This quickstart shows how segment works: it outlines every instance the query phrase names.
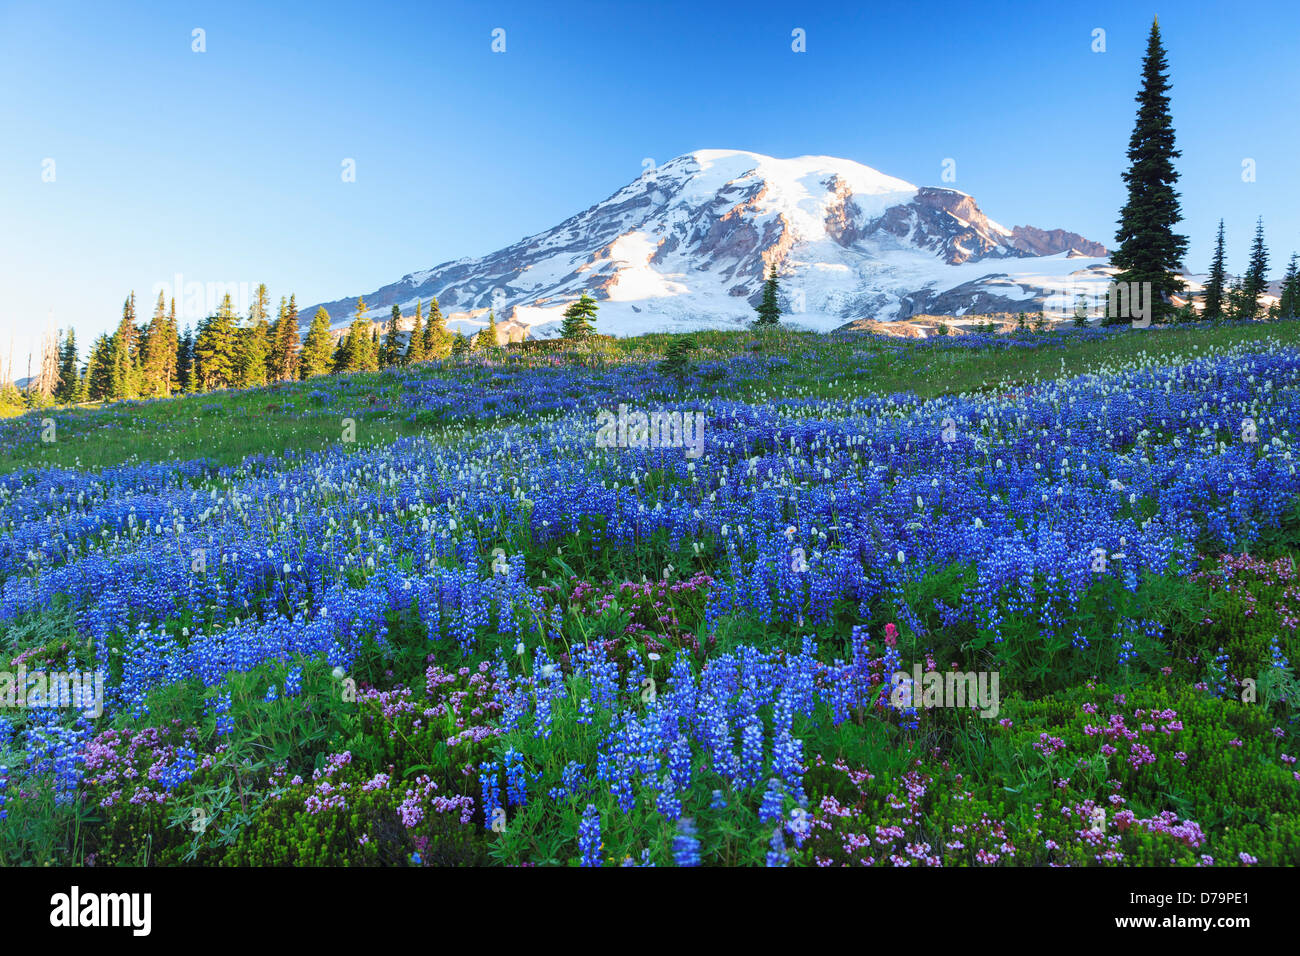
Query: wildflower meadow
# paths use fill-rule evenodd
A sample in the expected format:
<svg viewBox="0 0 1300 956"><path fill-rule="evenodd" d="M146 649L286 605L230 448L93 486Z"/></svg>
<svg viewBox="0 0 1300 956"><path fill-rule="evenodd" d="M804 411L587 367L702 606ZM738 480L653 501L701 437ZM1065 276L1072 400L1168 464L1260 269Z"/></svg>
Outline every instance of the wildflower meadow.
<svg viewBox="0 0 1300 956"><path fill-rule="evenodd" d="M1061 331L906 340L860 333L704 333L686 367L664 366L665 335L549 350L497 348L406 368L189 397L40 411L0 422L0 857L6 864L200 866L1252 866L1300 862L1300 694L1293 665L1300 653L1299 325L1284 321L1233 327Z"/></svg>

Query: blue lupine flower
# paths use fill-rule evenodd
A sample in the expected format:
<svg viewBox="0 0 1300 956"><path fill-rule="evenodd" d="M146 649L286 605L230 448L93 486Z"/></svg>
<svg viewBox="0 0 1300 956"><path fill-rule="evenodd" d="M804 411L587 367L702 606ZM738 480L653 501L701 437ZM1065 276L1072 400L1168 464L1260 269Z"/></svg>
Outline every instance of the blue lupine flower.
<svg viewBox="0 0 1300 956"><path fill-rule="evenodd" d="M700 856L700 844L693 819L685 818L678 822L678 826L673 845L673 854L676 865L684 867L695 867L701 865Z"/></svg>
<svg viewBox="0 0 1300 956"><path fill-rule="evenodd" d="M786 797L786 791L780 780L773 778L768 783L759 811L759 822L770 822L783 819L784 814L784 805Z"/></svg>
<svg viewBox="0 0 1300 956"><path fill-rule="evenodd" d="M588 804L580 821L578 834L581 865L588 867L598 867L604 865L600 854L601 848L601 839L600 816L599 812L594 805Z"/></svg>
<svg viewBox="0 0 1300 956"><path fill-rule="evenodd" d="M766 867L783 867L788 866L790 857L786 851L782 828L777 826L769 843L769 850L766 856Z"/></svg>

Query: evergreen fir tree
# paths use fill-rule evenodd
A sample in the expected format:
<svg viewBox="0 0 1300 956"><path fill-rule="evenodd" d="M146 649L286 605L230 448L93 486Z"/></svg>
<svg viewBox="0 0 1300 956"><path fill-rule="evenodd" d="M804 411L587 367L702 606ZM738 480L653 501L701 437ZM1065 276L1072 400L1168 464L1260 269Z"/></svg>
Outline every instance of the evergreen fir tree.
<svg viewBox="0 0 1300 956"><path fill-rule="evenodd" d="M1245 318L1246 308L1246 301L1243 289L1243 283L1241 277L1235 277L1231 281L1227 295L1227 300L1225 314L1227 319L1236 321Z"/></svg>
<svg viewBox="0 0 1300 956"><path fill-rule="evenodd" d="M666 350L665 357L659 364L658 369L661 374L674 376L681 382L691 369L691 354L697 347L694 338L688 335L674 337Z"/></svg>
<svg viewBox="0 0 1300 956"><path fill-rule="evenodd" d="M778 299L779 288L776 267L774 263L764 284L761 303L756 309L758 317L753 324L757 327L768 327L778 325L781 313Z"/></svg>
<svg viewBox="0 0 1300 956"><path fill-rule="evenodd" d="M452 355L457 357L465 355L472 349L469 340L462 331L457 330L453 338L450 351Z"/></svg>
<svg viewBox="0 0 1300 956"><path fill-rule="evenodd" d="M1294 318L1300 315L1300 256L1293 254L1282 284L1278 312L1279 316L1285 318Z"/></svg>
<svg viewBox="0 0 1300 956"><path fill-rule="evenodd" d="M266 382L270 383L278 381L279 356L281 328L284 321L286 308L286 298L282 295L275 317L269 321L267 336L267 351L265 363Z"/></svg>
<svg viewBox="0 0 1300 956"><path fill-rule="evenodd" d="M422 302L418 299L414 317L413 326L404 358L405 365L414 365L424 360L425 332L422 319Z"/></svg>
<svg viewBox="0 0 1300 956"><path fill-rule="evenodd" d="M102 333L94 342L89 355L85 377L87 401L108 401L113 399L115 346L114 337Z"/></svg>
<svg viewBox="0 0 1300 956"><path fill-rule="evenodd" d="M110 391L107 397L115 400L135 397L136 393L135 370L137 355L135 296L133 291L124 303L122 318L111 343L110 364Z"/></svg>
<svg viewBox="0 0 1300 956"><path fill-rule="evenodd" d="M267 377L270 382L282 381L284 377L282 371L284 365L283 356L283 330L286 323L287 301L286 297L282 296L277 309L276 318L270 323L269 332L269 348L267 358Z"/></svg>
<svg viewBox="0 0 1300 956"><path fill-rule="evenodd" d="M180 338L176 315L175 296L170 299L169 309L161 344L162 352L162 379L164 387L163 395L170 396L179 388L178 369Z"/></svg>
<svg viewBox="0 0 1300 956"><path fill-rule="evenodd" d="M425 331L424 356L426 360L444 358L450 353L452 344L452 337L447 330L444 317L440 310L439 302L435 296L431 302L428 321Z"/></svg>
<svg viewBox="0 0 1300 956"><path fill-rule="evenodd" d="M265 385L267 381L266 368L270 351L270 329L268 319L266 286L261 284L250 308L247 328L242 330L238 362L238 384L242 387L257 387Z"/></svg>
<svg viewBox="0 0 1300 956"><path fill-rule="evenodd" d="M1080 294L1076 296L1076 301L1072 320L1075 327L1083 328L1087 326L1088 314L1088 306L1086 296Z"/></svg>
<svg viewBox="0 0 1300 956"><path fill-rule="evenodd" d="M386 336L380 349L379 358L379 366L384 368L400 364L402 354L399 339L400 326L402 317L400 306L395 303L392 307Z"/></svg>
<svg viewBox="0 0 1300 956"><path fill-rule="evenodd" d="M490 348L499 345L497 326L493 311L490 309L488 325L485 330L485 345Z"/></svg>
<svg viewBox="0 0 1300 956"><path fill-rule="evenodd" d="M81 404L89 401L89 384L86 375L86 369L83 365L78 371L76 383L76 387L69 400L71 404Z"/></svg>
<svg viewBox="0 0 1300 956"><path fill-rule="evenodd" d="M594 332L595 317L598 307L594 299L584 292L579 300L570 305L563 313L563 322L561 332L561 338L568 340L581 340L590 337Z"/></svg>
<svg viewBox="0 0 1300 956"><path fill-rule="evenodd" d="M296 304L296 294L291 294L285 313L285 317L279 329L277 373L279 380L292 381L298 377L303 344L299 327L300 323L299 314Z"/></svg>
<svg viewBox="0 0 1300 956"><path fill-rule="evenodd" d="M200 325L194 348L194 361L198 392L232 387L237 381L239 340L237 322L230 295L226 292L221 306L216 314L206 318Z"/></svg>
<svg viewBox="0 0 1300 956"><path fill-rule="evenodd" d="M310 325L302 351L299 372L302 380L326 374L331 370L333 347L331 342L330 331L331 322L327 310L321 306L316 312Z"/></svg>
<svg viewBox="0 0 1300 956"><path fill-rule="evenodd" d="M260 387L267 383L267 364L271 346L268 316L268 292L264 283L259 285L250 308L247 327L241 330L237 364L237 382L240 387Z"/></svg>
<svg viewBox="0 0 1300 956"><path fill-rule="evenodd" d="M1204 293L1204 306L1201 317L1213 322L1220 321L1224 318L1226 269L1224 223L1220 218L1215 249Z"/></svg>
<svg viewBox="0 0 1300 956"><path fill-rule="evenodd" d="M69 328L61 341L59 352L59 385L54 396L58 402L65 404L75 402L81 387L81 379L79 373L79 360L74 329Z"/></svg>
<svg viewBox="0 0 1300 956"><path fill-rule="evenodd" d="M176 388L182 393L196 390L193 364L194 354L194 336L188 324L179 339L178 345L176 367Z"/></svg>
<svg viewBox="0 0 1300 956"><path fill-rule="evenodd" d="M1268 264L1268 255L1264 240L1262 217L1258 221L1247 271L1242 281L1243 306L1240 317L1246 319L1253 319L1260 317L1262 310L1260 298L1267 291L1267 281L1266 272Z"/></svg>
<svg viewBox="0 0 1300 956"><path fill-rule="evenodd" d="M336 353L334 371L338 373L365 371L375 371L378 367L378 335L365 315L367 310L363 299L359 299L356 314Z"/></svg>
<svg viewBox="0 0 1300 956"><path fill-rule="evenodd" d="M166 305L164 293L160 291L153 316L141 343L141 358L140 395L147 397L156 397L168 395L170 382L166 379L168 336Z"/></svg>
<svg viewBox="0 0 1300 956"><path fill-rule="evenodd" d="M1175 185L1179 177L1172 161L1182 154L1175 147L1175 136L1169 109L1167 65L1157 20L1151 29L1143 65L1143 85L1136 97L1139 108L1128 150L1130 167L1122 176L1128 188L1128 198L1120 216L1116 239L1119 244L1110 261L1121 270L1115 282L1150 283L1152 319L1159 323L1172 309L1166 297L1181 290L1185 284L1176 276L1187 248L1187 239L1173 230L1182 217ZM1128 321L1129 317L1112 317L1108 308L1107 324Z"/></svg>
<svg viewBox="0 0 1300 956"><path fill-rule="evenodd" d="M239 383L241 387L259 387L267 384L267 363L269 355L269 324L263 320L245 330L241 343Z"/></svg>

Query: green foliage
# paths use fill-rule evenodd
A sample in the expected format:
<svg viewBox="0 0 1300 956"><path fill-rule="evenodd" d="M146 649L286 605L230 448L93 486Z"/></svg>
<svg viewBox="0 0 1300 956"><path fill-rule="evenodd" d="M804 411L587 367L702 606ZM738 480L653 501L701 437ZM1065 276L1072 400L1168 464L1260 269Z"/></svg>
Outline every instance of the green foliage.
<svg viewBox="0 0 1300 956"><path fill-rule="evenodd" d="M376 371L379 367L379 352L371 322L366 317L367 307L363 299L359 298L354 319L345 335L340 342L334 357L334 365L333 370L336 374L361 371Z"/></svg>
<svg viewBox="0 0 1300 956"><path fill-rule="evenodd" d="M1138 111L1127 154L1130 166L1122 175L1129 194L1120 215L1116 238L1119 246L1111 255L1112 264L1123 271L1114 279L1118 283L1151 283L1152 317L1155 322L1163 321L1170 308L1164 298L1185 287L1177 275L1188 246L1186 237L1173 231L1182 217L1176 186L1179 176L1173 162L1181 153L1175 147L1175 135L1169 108L1168 66L1157 22L1152 24L1143 65L1142 86L1137 95ZM1107 324L1126 321L1126 317L1112 317L1108 312Z"/></svg>
<svg viewBox="0 0 1300 956"><path fill-rule="evenodd" d="M1283 280L1278 306L1278 317L1293 318L1300 314L1300 256L1293 254L1290 260L1287 272Z"/></svg>
<svg viewBox="0 0 1300 956"><path fill-rule="evenodd" d="M1226 262L1224 227L1224 221L1220 219L1216 241L1215 250L1204 292L1205 303L1202 313L1203 317L1216 323L1224 318L1225 302Z"/></svg>
<svg viewBox="0 0 1300 956"><path fill-rule="evenodd" d="M265 284L260 284L251 307L248 326L239 331L239 353L237 361L239 387L258 387L267 384L267 368L272 346L271 332L267 319L267 292Z"/></svg>
<svg viewBox="0 0 1300 956"><path fill-rule="evenodd" d="M428 323L425 328L425 337L423 351L425 359L439 359L444 358L451 353L453 342L453 337L448 331L436 297L431 300L428 319Z"/></svg>
<svg viewBox="0 0 1300 956"><path fill-rule="evenodd" d="M664 359L659 363L659 369L661 373L683 380L691 370L692 364L691 356L698 348L694 339L689 334L673 338L666 350Z"/></svg>
<svg viewBox="0 0 1300 956"><path fill-rule="evenodd" d="M1086 327L1088 319L1088 308L1085 296L1080 295L1076 297L1074 313L1072 319L1073 325L1078 328Z"/></svg>
<svg viewBox="0 0 1300 956"><path fill-rule="evenodd" d="M217 313L204 319L200 324L194 352L197 380L200 388L205 391L235 386L238 381L238 338L235 315L230 295L226 292L221 306Z"/></svg>
<svg viewBox="0 0 1300 956"><path fill-rule="evenodd" d="M561 338L568 340L581 340L586 339L593 335L595 330L595 321L598 307L594 299L584 292L581 297L564 311L561 332Z"/></svg>
<svg viewBox="0 0 1300 956"><path fill-rule="evenodd" d="M400 306L395 303L392 307L390 319L383 342L380 348L377 359L379 368L386 368L400 364L402 356L402 351L399 340L402 317Z"/></svg>
<svg viewBox="0 0 1300 956"><path fill-rule="evenodd" d="M1241 318L1254 319L1262 317L1260 298L1265 293L1267 286L1268 253L1265 245L1262 218L1257 223L1247 270L1242 280L1241 291Z"/></svg>
<svg viewBox="0 0 1300 956"><path fill-rule="evenodd" d="M778 299L779 288L776 267L773 263L769 275L764 284L761 301L756 310L758 316L754 323L756 327L778 325L781 313Z"/></svg>
<svg viewBox="0 0 1300 956"><path fill-rule="evenodd" d="M331 320L324 306L318 308L310 325L301 356L300 375L304 379L330 373L333 348L330 333Z"/></svg>
<svg viewBox="0 0 1300 956"><path fill-rule="evenodd" d="M413 326L409 336L407 348L403 358L404 365L414 365L424 361L426 357L425 346L425 332L422 313L422 302L418 300L413 320Z"/></svg>

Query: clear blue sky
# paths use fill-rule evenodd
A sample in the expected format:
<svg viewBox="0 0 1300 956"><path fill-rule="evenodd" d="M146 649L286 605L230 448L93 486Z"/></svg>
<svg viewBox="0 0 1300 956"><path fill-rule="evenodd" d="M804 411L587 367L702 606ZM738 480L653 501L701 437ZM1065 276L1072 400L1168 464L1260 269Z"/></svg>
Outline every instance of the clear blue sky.
<svg viewBox="0 0 1300 956"><path fill-rule="evenodd" d="M302 305L366 291L445 260L490 252L589 207L640 174L647 156L660 163L695 148L742 148L779 156L826 154L850 158L914 183L939 185L943 160L956 159L956 183L1002 224L1067 228L1112 245L1142 53L1152 13L1159 13L1171 67L1190 267L1205 271L1218 217L1226 218L1231 268L1243 266L1256 217L1263 214L1276 275L1300 242L1300 193L1297 189L1300 5L1291 0L1219 3L1004 3L593 2L134 2L0 0L0 347L38 333L51 311L58 326L75 326L82 344L115 324L127 291L146 301L151 288L181 272L187 281L268 282L274 300L292 290ZM806 30L807 53L791 51L793 28ZM1256 182L1242 182L1242 158L1257 161ZM506 53L492 53L492 30L505 29ZM192 29L206 31L206 53L192 52ZM356 183L341 180L343 159L356 161ZM1094 28L1105 29L1106 52L1092 53ZM54 159L55 182L41 181L45 159Z"/></svg>

